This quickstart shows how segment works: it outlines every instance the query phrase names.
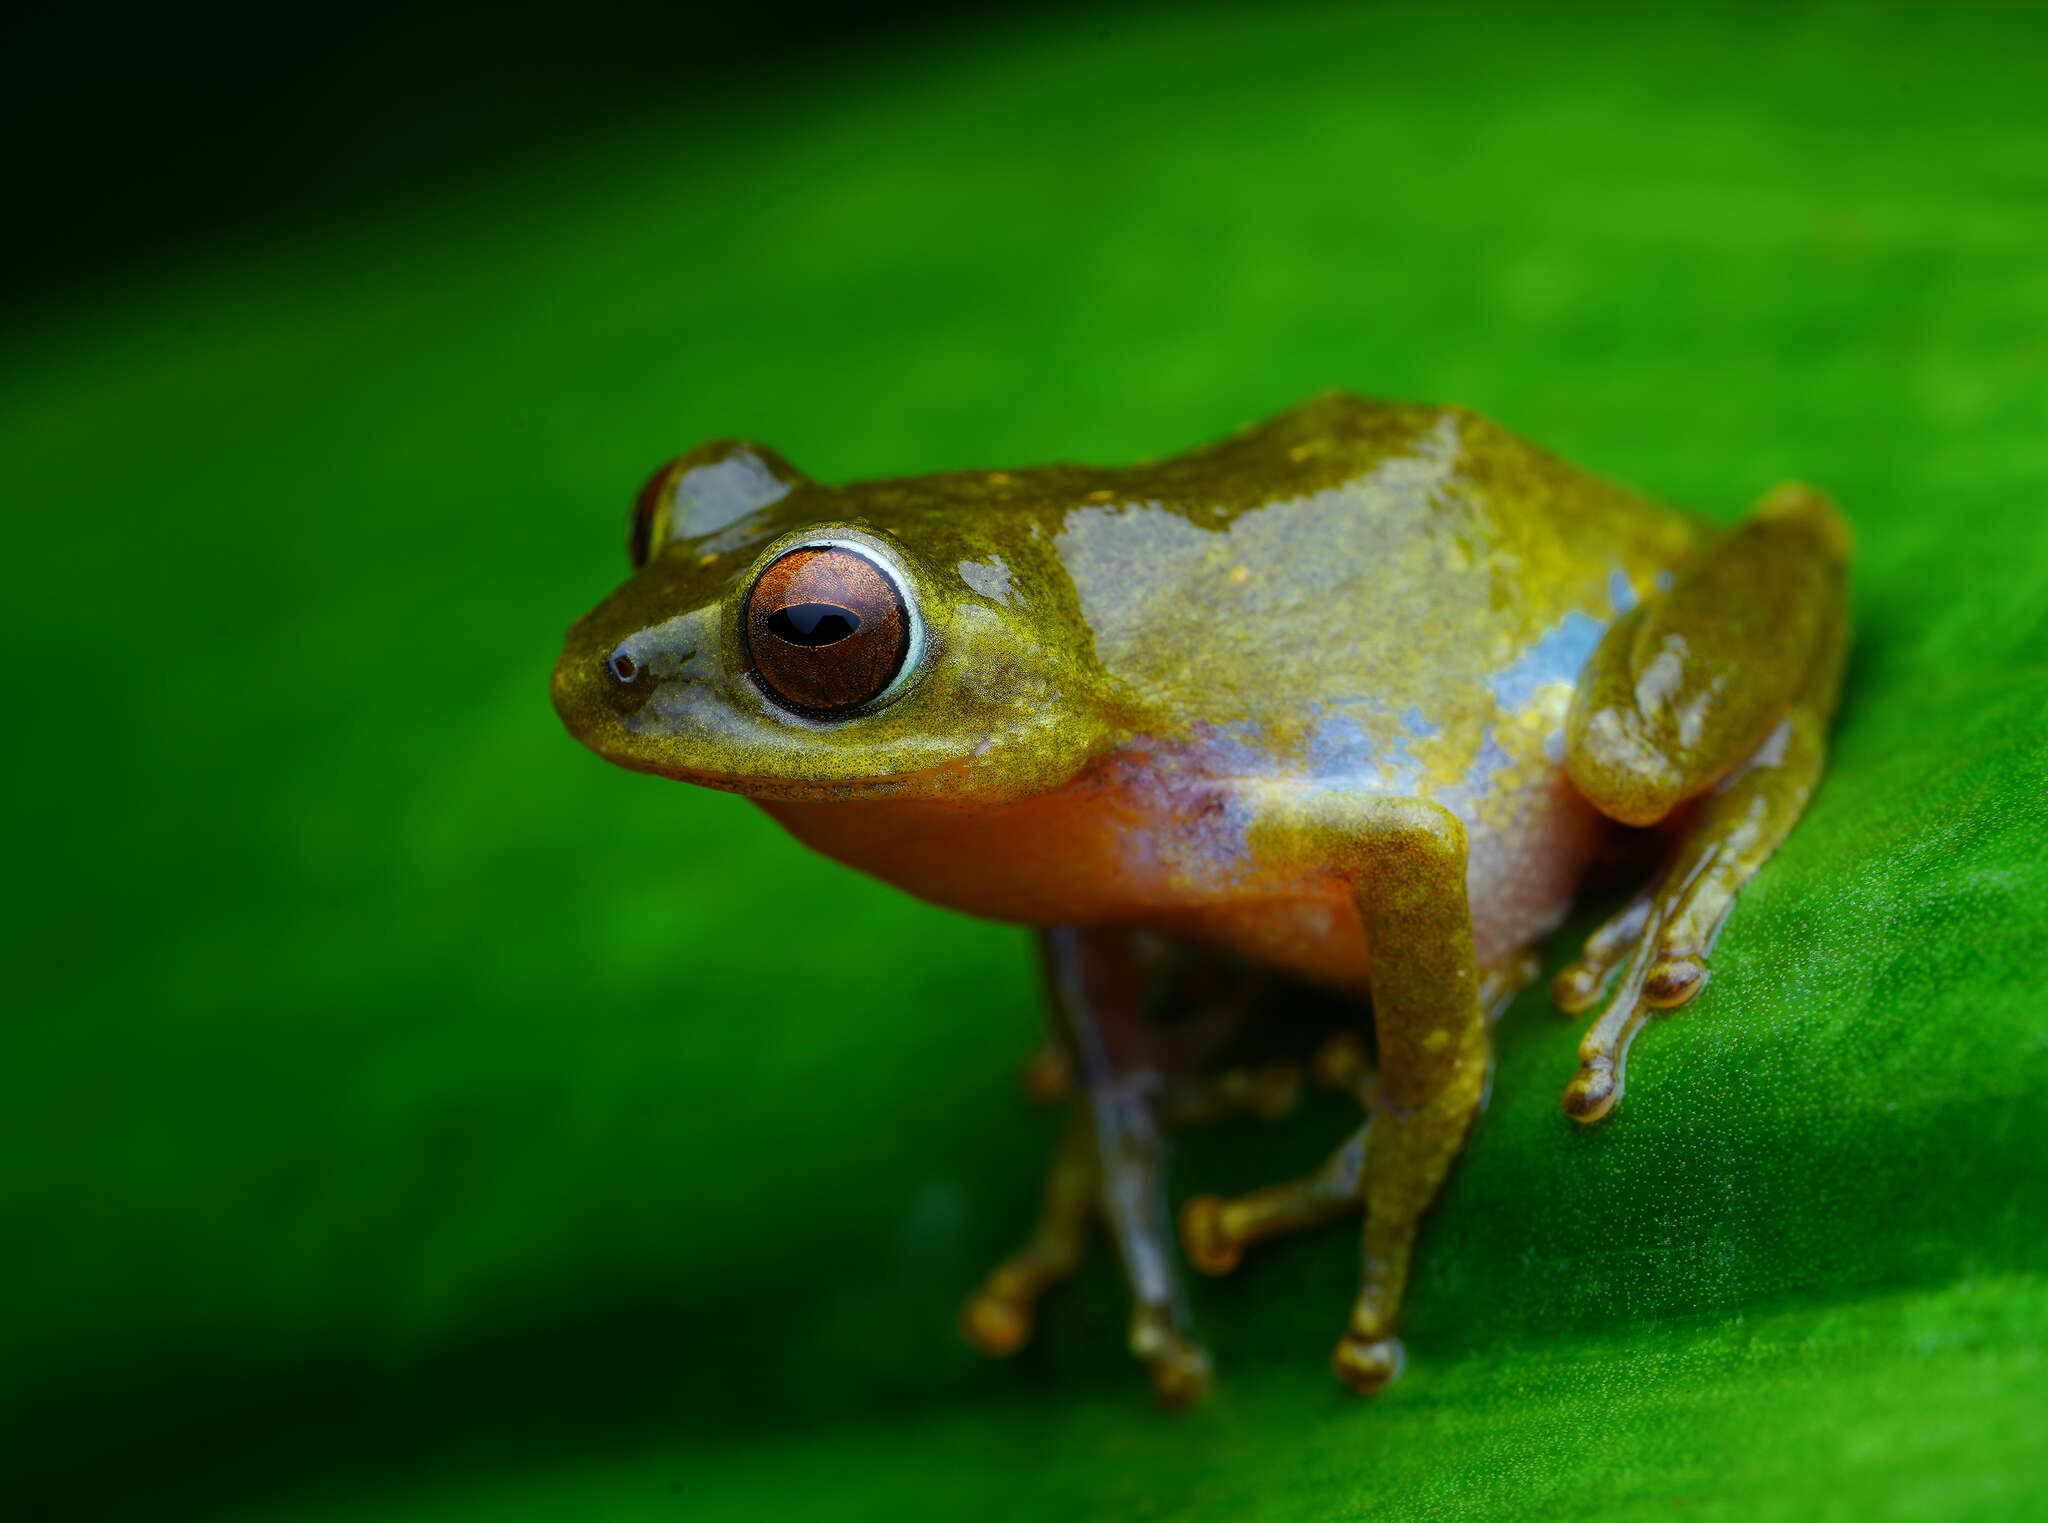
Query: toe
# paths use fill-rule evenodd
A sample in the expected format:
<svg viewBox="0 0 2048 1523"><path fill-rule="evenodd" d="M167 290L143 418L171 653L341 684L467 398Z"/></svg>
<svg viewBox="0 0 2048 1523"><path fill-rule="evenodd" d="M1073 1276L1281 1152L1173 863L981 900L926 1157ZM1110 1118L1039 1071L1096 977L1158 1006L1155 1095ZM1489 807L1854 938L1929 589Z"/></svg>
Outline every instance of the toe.
<svg viewBox="0 0 2048 1523"><path fill-rule="evenodd" d="M962 1307L960 1325L962 1335L972 1347L985 1354L1001 1357L1015 1353L1028 1342L1033 1328L1032 1309L1028 1303L983 1291L971 1296Z"/></svg>
<svg viewBox="0 0 2048 1523"><path fill-rule="evenodd" d="M1159 1404L1167 1410L1184 1410L1200 1403L1205 1397L1211 1384L1212 1366L1207 1352L1198 1345L1183 1340L1156 1355L1149 1362L1150 1385Z"/></svg>
<svg viewBox="0 0 2048 1523"><path fill-rule="evenodd" d="M1369 1339L1356 1333L1348 1333L1337 1345L1332 1358L1332 1367L1338 1378L1360 1396L1373 1396L1398 1378L1405 1363L1405 1355L1399 1339L1389 1338Z"/></svg>
<svg viewBox="0 0 2048 1523"><path fill-rule="evenodd" d="M1222 1218L1225 1202L1215 1195L1199 1195L1187 1201L1181 1213L1180 1234L1184 1250L1191 1264L1200 1272L1211 1275L1222 1275L1234 1269L1242 1257L1243 1245L1226 1232Z"/></svg>
<svg viewBox="0 0 2048 1523"><path fill-rule="evenodd" d="M1584 1066L1565 1089L1562 1101L1564 1111L1576 1121L1589 1124L1604 1119L1614 1108L1620 1097L1620 1085L1615 1071L1611 1064L1597 1060Z"/></svg>
<svg viewBox="0 0 2048 1523"><path fill-rule="evenodd" d="M1703 958L1681 954L1664 958L1653 965L1644 979L1641 996L1644 1003L1654 1009L1667 1010L1684 1005L1697 995L1707 980L1708 970Z"/></svg>

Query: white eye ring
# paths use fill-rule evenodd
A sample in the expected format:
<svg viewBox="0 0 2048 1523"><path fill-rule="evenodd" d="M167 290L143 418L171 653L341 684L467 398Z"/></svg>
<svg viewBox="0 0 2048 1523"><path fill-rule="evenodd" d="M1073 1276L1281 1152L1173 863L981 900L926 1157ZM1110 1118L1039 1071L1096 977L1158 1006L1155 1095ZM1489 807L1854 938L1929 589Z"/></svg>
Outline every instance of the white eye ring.
<svg viewBox="0 0 2048 1523"><path fill-rule="evenodd" d="M854 720L887 704L906 686L920 667L926 643L926 628L912 579L895 555L877 541L845 535L825 535L805 539L776 551L768 565L797 550L833 548L855 553L875 566L891 583L905 611L908 635L904 658L895 676L885 688L847 717Z"/></svg>

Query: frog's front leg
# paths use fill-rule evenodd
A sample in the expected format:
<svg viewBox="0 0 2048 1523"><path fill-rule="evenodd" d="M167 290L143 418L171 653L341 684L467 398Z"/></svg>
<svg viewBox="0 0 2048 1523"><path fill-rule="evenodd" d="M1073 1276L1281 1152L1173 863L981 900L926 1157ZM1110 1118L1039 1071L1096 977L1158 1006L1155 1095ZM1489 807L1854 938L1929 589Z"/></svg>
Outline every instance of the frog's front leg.
<svg viewBox="0 0 2048 1523"><path fill-rule="evenodd" d="M1039 1227L1030 1244L994 1271L963 1309L962 1326L971 1342L991 1353L1007 1353L1020 1346L1029 1332L1031 1307L1038 1293L1078 1263L1089 1216L1098 1213L1115 1244L1134 1301L1129 1339L1132 1353L1146 1363L1156 1397L1168 1407L1188 1406L1205 1395L1211 1374L1208 1356L1192 1337L1175 1267L1165 1201L1164 1078L1145 1020L1147 974L1133 932L1112 927L1047 930L1041 940L1050 1000L1067 1049L1073 1054L1081 1088L1048 1188Z"/></svg>
<svg viewBox="0 0 2048 1523"><path fill-rule="evenodd" d="M1347 881L1364 932L1379 1062L1376 1077L1358 1091L1370 1110L1369 1124L1302 1186L1281 1188L1272 1201L1283 1220L1257 1224L1247 1239L1335 1215L1361 1201L1365 1209L1362 1283L1347 1329L1332 1357L1336 1374L1361 1394L1374 1394L1398 1374L1403 1358L1395 1327L1417 1226L1459 1152L1484 1089L1490 1053L1482 983L1476 963L1467 892L1466 834L1458 818L1434 803L1317 789L1278 787L1251 794L1250 849L1265 865L1335 875Z"/></svg>
<svg viewBox="0 0 2048 1523"><path fill-rule="evenodd" d="M1567 769L1578 788L1605 813L1632 825L1654 824L1696 800L1663 872L1589 939L1580 959L1559 975L1553 997L1570 1014L1592 1007L1618 968L1627 968L1606 1010L1580 1043L1581 1068L1563 1096L1566 1112L1586 1123L1606 1117L1621 1097L1628 1046L1651 1012L1683 1006L1705 985L1708 954L1737 894L1796 823L1818 783L1847 641L1845 595L1849 534L1827 498L1795 484L1774 490L1748 519L1663 594L1632 611L1609 630L1580 680L1567 724Z"/></svg>

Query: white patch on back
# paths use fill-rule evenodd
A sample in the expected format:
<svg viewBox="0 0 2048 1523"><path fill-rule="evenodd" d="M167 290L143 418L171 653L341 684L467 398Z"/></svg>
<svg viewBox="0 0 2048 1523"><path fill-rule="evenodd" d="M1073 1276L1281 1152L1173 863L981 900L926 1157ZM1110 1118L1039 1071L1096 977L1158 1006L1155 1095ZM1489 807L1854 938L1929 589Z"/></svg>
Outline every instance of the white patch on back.
<svg viewBox="0 0 2048 1523"><path fill-rule="evenodd" d="M1007 605L1014 591L1011 572L999 556L992 554L987 562L961 561L956 568L961 577L974 592L995 602Z"/></svg>

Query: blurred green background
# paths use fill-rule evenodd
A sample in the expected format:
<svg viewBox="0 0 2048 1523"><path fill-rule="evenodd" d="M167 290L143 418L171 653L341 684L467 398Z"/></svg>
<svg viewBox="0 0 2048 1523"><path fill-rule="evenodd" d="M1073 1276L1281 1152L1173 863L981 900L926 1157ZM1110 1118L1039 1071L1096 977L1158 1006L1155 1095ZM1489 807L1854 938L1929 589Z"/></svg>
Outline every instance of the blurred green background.
<svg viewBox="0 0 2048 1523"><path fill-rule="evenodd" d="M536 94L472 63L496 33L480 13L378 54L408 67L320 95L320 163L260 113L222 139L270 178L114 172L16 137L69 211L27 239L0 349L1 591L15 687L6 749L8 1100L0 1119L0 1428L10 1512L56 1518L724 1519L2005 1518L2048 1515L2048 1017L2040 973L2048 910L2048 14L2024 7L1412 5L897 15L884 27L621 31L630 67ZM1726 518L1784 476L1831 486L1858 527L1857 643L1827 788L1732 919L1706 995L1640 1041L1624 1111L1587 1133L1557 1111L1578 1031L1532 990L1503 1018L1494 1102L1422 1243L1402 1383L1360 1405L1325 1370L1356 1268L1350 1232L1281 1245L1193 1295L1222 1377L1202 1412L1162 1418L1118 1348L1122 1298L1104 1261L1048 1305L1040 1344L1000 1366L956 1345L955 1302L1027 1224L1053 1123L1016 1098L1037 1009L1024 936L919 906L802 852L745 803L607 769L559 731L544 692L561 629L620 578L623 504L652 464L710 435L760 436L819 478L1163 454L1332 387L1472 404L1589 467ZM1188 1139L1179 1188L1238 1189L1312 1162L1347 1121L1329 1104Z"/></svg>

